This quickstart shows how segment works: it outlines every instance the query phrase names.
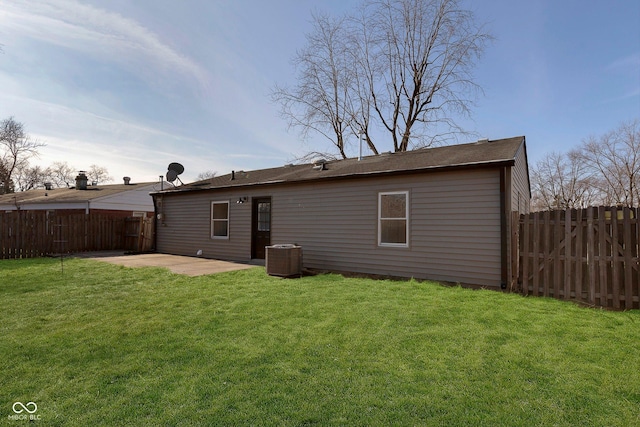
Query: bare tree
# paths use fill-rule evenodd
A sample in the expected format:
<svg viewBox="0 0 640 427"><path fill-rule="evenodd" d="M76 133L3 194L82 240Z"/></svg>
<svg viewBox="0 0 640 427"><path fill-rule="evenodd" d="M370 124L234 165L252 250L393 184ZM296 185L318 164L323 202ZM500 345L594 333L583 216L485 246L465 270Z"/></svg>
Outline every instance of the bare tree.
<svg viewBox="0 0 640 427"><path fill-rule="evenodd" d="M30 158L38 156L38 149L46 144L44 144L30 137L26 132L22 123L16 121L12 116L0 122L0 194L14 191L15 174L18 169L27 167Z"/></svg>
<svg viewBox="0 0 640 427"><path fill-rule="evenodd" d="M532 204L537 210L554 209L579 208L595 205L618 205L637 207L640 203L640 119L622 123L619 127L599 137L589 137L576 149L566 154L556 153L549 153L532 167L530 176L533 196Z"/></svg>
<svg viewBox="0 0 640 427"><path fill-rule="evenodd" d="M54 162L50 168L50 179L53 185L57 187L69 187L75 183L75 178L77 169L71 166L66 162Z"/></svg>
<svg viewBox="0 0 640 427"><path fill-rule="evenodd" d="M473 13L462 8L458 0L371 0L367 5L373 12L363 15L362 28L370 32L370 37L359 39L371 45L360 50L368 53L374 57L360 62L360 67L367 69L367 75L374 80L370 82L372 104L379 120L391 134L395 151L409 150L411 139L417 140L416 146L428 146L452 133L463 132L454 120L452 114L469 115L474 96L481 89L473 80L472 71L491 36L476 25Z"/></svg>
<svg viewBox="0 0 640 427"><path fill-rule="evenodd" d="M473 80L472 71L491 36L476 24L473 13L460 7L460 0L368 0L357 11L357 15L344 19L333 20L325 16L314 16L314 30L307 38L307 47L296 56L295 62L299 69L298 85L292 90L277 88L272 98L282 104L284 114L291 126L302 127L304 134L315 130L331 140L345 158L346 141L349 136L362 135L371 150L377 154L383 143L374 141L372 129L382 128L390 133L394 151L403 151L443 141L462 130L453 119L453 114L468 115L480 88Z"/></svg>
<svg viewBox="0 0 640 427"><path fill-rule="evenodd" d="M594 184L594 178L590 170L580 159L575 150L566 154L557 152L548 153L532 167L530 176L532 188L532 205L535 210L548 210L574 208L583 208L597 202L601 196Z"/></svg>
<svg viewBox="0 0 640 427"><path fill-rule="evenodd" d="M95 165L97 164L92 164L87 172L86 171L87 176L91 182L100 183L106 183L114 179L110 176L106 167Z"/></svg>
<svg viewBox="0 0 640 427"><path fill-rule="evenodd" d="M640 205L640 118L632 121L622 123L618 128L599 137L590 137L584 141L578 152L579 159L587 166L598 179L597 184L600 190L605 196L605 201L609 204L620 204L625 206L634 207Z"/></svg>
<svg viewBox="0 0 640 427"><path fill-rule="evenodd" d="M313 131L323 136L334 144L342 157L346 159L345 146L347 137L346 133L350 127L349 99L351 91L351 82L353 74L353 66L346 43L345 19L334 19L324 14L313 14L313 31L307 35L307 46L298 52L292 61L299 73L297 85L292 88L276 86L272 92L272 99L281 104L281 114L288 122L289 126L299 128L304 139Z"/></svg>
<svg viewBox="0 0 640 427"><path fill-rule="evenodd" d="M25 191L43 187L45 182L49 181L51 174L50 168L44 168L38 165L32 166L26 164L26 167L22 167L17 170L15 182L16 191Z"/></svg>
<svg viewBox="0 0 640 427"><path fill-rule="evenodd" d="M13 180L10 176L3 162L0 162L0 195L2 194L13 193L15 190L15 184Z"/></svg>
<svg viewBox="0 0 640 427"><path fill-rule="evenodd" d="M217 175L217 171L209 170L208 171L202 172L197 175L196 180L196 181L200 181L210 179L216 176Z"/></svg>
<svg viewBox="0 0 640 427"><path fill-rule="evenodd" d="M315 151L310 151L303 155L294 158L289 162L292 164L305 164L319 162L325 162L338 160L338 157L331 153Z"/></svg>

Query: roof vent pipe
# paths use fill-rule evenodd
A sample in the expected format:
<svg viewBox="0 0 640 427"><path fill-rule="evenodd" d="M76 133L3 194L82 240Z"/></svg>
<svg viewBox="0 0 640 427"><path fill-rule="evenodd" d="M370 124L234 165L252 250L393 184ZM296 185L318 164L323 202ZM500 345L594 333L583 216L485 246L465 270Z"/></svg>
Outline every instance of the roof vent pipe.
<svg viewBox="0 0 640 427"><path fill-rule="evenodd" d="M314 162L313 167L314 170L322 171L326 170L326 160L324 159L319 159Z"/></svg>
<svg viewBox="0 0 640 427"><path fill-rule="evenodd" d="M364 133L361 130L358 134L359 142L359 150L358 161L362 160L362 137Z"/></svg>
<svg viewBox="0 0 640 427"><path fill-rule="evenodd" d="M130 182L131 178L127 176L125 176L124 178L123 176L124 185L130 185Z"/></svg>
<svg viewBox="0 0 640 427"><path fill-rule="evenodd" d="M233 169L231 175L231 180L235 180L235 172Z"/></svg>

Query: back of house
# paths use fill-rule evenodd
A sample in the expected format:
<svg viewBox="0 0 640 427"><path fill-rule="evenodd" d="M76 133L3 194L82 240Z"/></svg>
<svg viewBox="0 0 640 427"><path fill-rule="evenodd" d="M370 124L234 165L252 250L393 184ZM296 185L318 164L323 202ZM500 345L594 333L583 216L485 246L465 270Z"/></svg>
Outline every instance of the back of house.
<svg viewBox="0 0 640 427"><path fill-rule="evenodd" d="M530 196L525 137L449 146L335 161L326 161L246 172L240 171L153 194L157 214L156 245L159 252L247 262L265 257L265 246L292 243L302 246L304 267L313 269L420 278L494 287L506 286L510 265L510 219L512 211L528 212Z"/></svg>

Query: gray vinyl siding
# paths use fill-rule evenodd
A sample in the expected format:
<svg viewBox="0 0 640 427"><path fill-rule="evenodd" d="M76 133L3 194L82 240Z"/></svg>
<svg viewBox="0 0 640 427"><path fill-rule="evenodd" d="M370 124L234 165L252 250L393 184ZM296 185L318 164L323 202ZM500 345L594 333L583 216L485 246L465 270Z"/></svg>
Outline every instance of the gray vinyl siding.
<svg viewBox="0 0 640 427"><path fill-rule="evenodd" d="M201 250L203 257L237 261L248 261L250 257L251 231L251 203L236 204L239 197L237 193L224 191L217 193L189 193L172 196L163 196L162 206L159 210L164 218L157 223L157 248L158 252L194 256ZM212 201L229 201L229 239L211 239L211 205Z"/></svg>
<svg viewBox="0 0 640 427"><path fill-rule="evenodd" d="M289 184L187 193L164 196L163 207L164 221L158 222L157 251L185 255L194 255L200 249L205 257L247 262L251 253L251 198L268 196L272 198L271 244L296 243L303 247L304 266L309 268L422 278L499 287L501 278L499 171L495 168L410 175L362 178L300 184ZM378 192L409 191L409 244L407 248L378 247ZM229 240L210 239L210 209L211 201L230 201ZM243 196L249 197L247 203L237 205L236 200Z"/></svg>
<svg viewBox="0 0 640 427"><path fill-rule="evenodd" d="M353 271L495 286L500 286L500 227L499 174L497 170L476 170L464 172L452 172L388 178L363 179L317 185L312 189L292 188L273 197L273 243L296 243L303 246L305 267L333 270ZM378 218L377 214L378 192L409 191L409 248L379 247L377 237Z"/></svg>
<svg viewBox="0 0 640 427"><path fill-rule="evenodd" d="M530 207L530 186L527 165L525 146L523 144L518 151L515 158L515 164L512 169L512 175L513 179L512 184L512 210L522 213L529 213Z"/></svg>

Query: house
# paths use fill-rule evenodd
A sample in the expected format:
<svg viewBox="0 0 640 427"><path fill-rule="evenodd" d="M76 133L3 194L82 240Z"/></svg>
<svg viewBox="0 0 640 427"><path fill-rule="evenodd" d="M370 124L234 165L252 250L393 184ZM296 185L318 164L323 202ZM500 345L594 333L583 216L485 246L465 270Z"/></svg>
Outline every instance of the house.
<svg viewBox="0 0 640 427"><path fill-rule="evenodd" d="M305 268L431 279L500 288L507 285L510 275L510 220L512 211L529 212L530 191L525 136L440 147L336 161L318 161L314 164L292 165L253 171L239 171L152 194L157 211L156 246L158 252L247 262L265 257L265 246L292 243L302 245Z"/></svg>
<svg viewBox="0 0 640 427"><path fill-rule="evenodd" d="M81 173L76 178L76 186L69 188L51 188L48 184L46 189L36 189L8 194L0 195L0 212L9 212L18 210L27 211L45 211L59 215L66 215L79 213L92 214L107 214L111 216L154 216L153 201L149 193L160 189L160 182L132 183L127 176L122 184L102 185L88 185L86 176Z"/></svg>

